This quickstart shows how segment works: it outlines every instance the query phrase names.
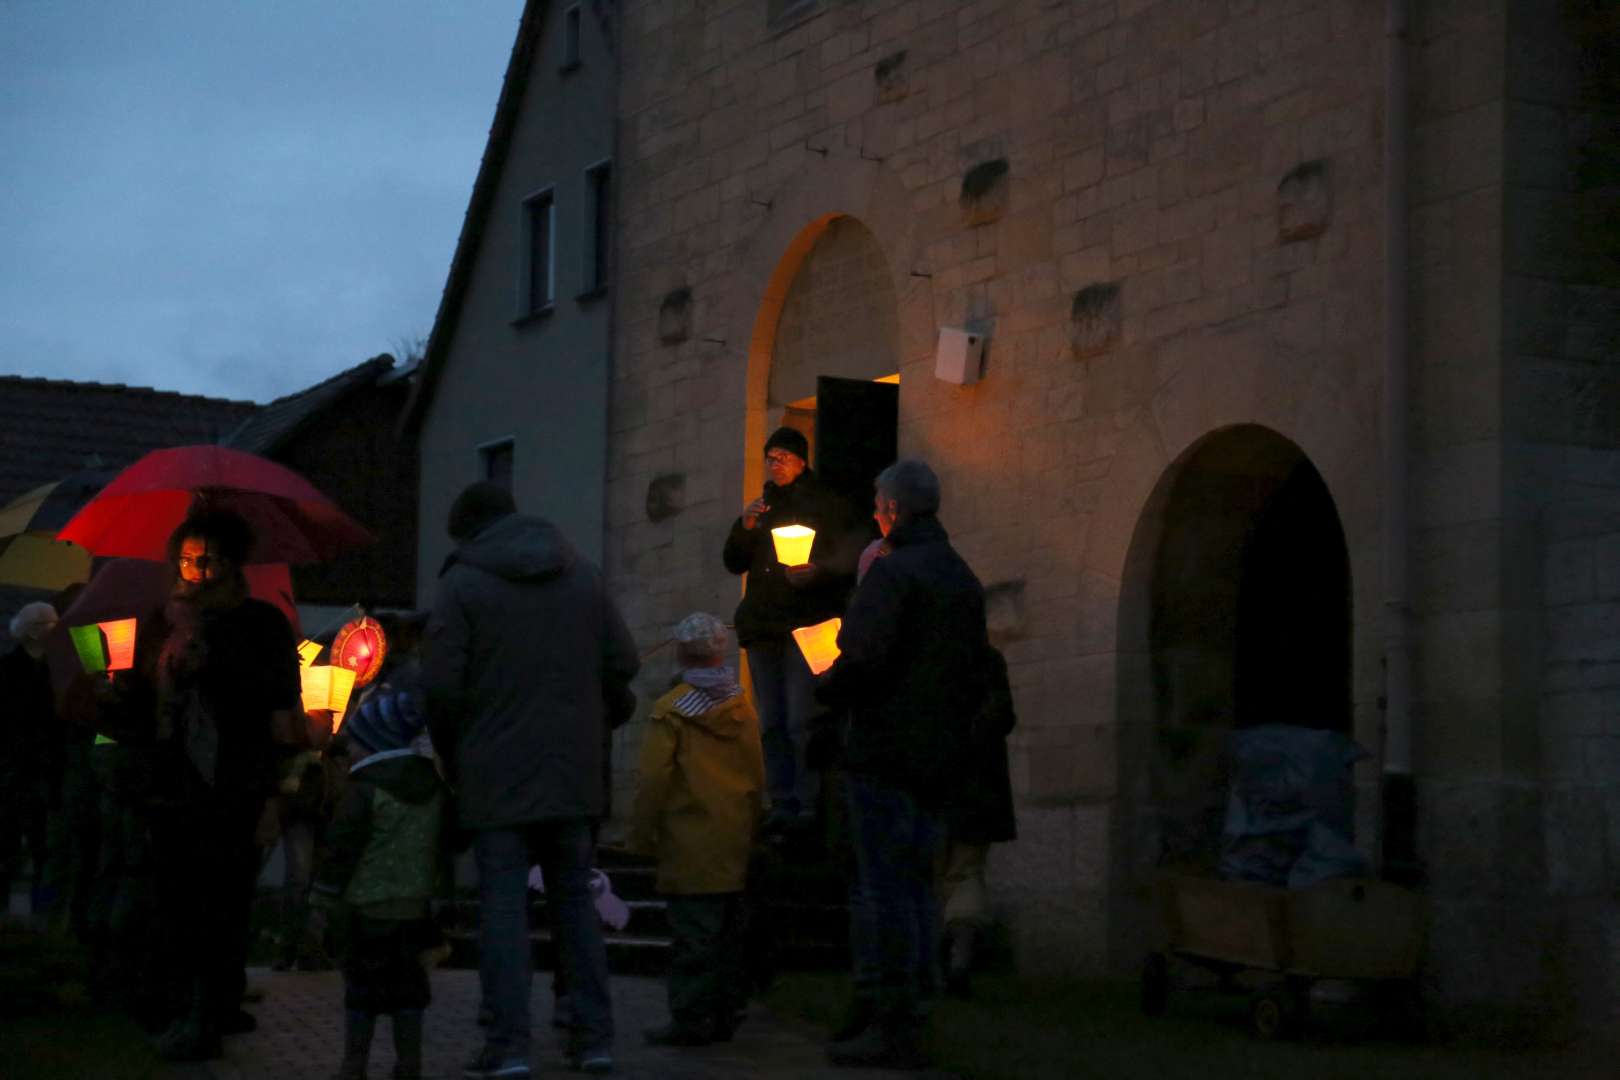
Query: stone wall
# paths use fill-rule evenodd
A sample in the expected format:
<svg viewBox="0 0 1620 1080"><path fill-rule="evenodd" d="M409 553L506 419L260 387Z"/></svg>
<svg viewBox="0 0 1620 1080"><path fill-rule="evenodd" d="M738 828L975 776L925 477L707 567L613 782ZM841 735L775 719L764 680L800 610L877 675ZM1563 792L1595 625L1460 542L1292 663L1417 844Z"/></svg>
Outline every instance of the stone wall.
<svg viewBox="0 0 1620 1080"><path fill-rule="evenodd" d="M1098 970L1109 960L1111 851L1128 770L1119 757L1120 720L1152 692L1134 677L1119 628L1133 546L1161 482L1201 439L1229 424L1261 424L1300 446L1331 490L1352 552L1355 725L1364 741L1377 744L1377 419L1379 367L1381 17L1355 2L837 3L787 29L768 26L765 5L673 1L625 11L621 118L622 251L610 444L607 569L641 642L656 643L683 612L702 606L729 615L740 585L718 565L725 530L754 487L780 312L798 269L832 219L855 217L880 246L893 288L901 368L901 451L932 459L945 481L944 521L994 596L1021 715L1012 750L1022 838L995 853L996 902L1010 914L1020 959L1034 969ZM939 326L970 326L989 335L984 383L963 389L932 378L932 351ZM681 475L682 510L653 521L646 512L652 484ZM661 334L669 297L684 297L686 335ZM637 729L620 735L620 769L632 769ZM652 661L643 689L650 694L668 667ZM1120 962L1137 958L1129 941L1116 943Z"/></svg>

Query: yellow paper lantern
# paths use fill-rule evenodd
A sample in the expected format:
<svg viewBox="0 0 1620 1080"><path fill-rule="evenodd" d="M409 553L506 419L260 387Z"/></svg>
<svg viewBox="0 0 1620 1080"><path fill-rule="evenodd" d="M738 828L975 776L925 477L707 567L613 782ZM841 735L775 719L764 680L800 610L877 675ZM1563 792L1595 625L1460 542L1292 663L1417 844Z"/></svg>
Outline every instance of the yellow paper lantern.
<svg viewBox="0 0 1620 1080"><path fill-rule="evenodd" d="M789 566L800 566L808 563L815 536L814 530L802 525L788 525L771 529L774 544L779 561Z"/></svg>
<svg viewBox="0 0 1620 1080"><path fill-rule="evenodd" d="M307 667L313 664L323 647L320 643L311 640L305 639L296 647L300 658L301 667Z"/></svg>
<svg viewBox="0 0 1620 1080"><path fill-rule="evenodd" d="M841 619L836 617L817 624L792 630L792 634L812 672L819 675L830 667L840 654L837 639L841 626Z"/></svg>
<svg viewBox="0 0 1620 1080"><path fill-rule="evenodd" d="M328 665L310 665L301 670L302 703L306 712L329 711L339 715L345 710L354 686L355 676L353 671Z"/></svg>

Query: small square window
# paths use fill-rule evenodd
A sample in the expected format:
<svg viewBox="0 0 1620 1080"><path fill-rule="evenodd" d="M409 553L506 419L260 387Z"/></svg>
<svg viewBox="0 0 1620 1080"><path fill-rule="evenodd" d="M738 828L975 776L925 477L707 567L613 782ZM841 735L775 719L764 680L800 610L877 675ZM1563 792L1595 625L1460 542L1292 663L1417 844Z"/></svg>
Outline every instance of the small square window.
<svg viewBox="0 0 1620 1080"><path fill-rule="evenodd" d="M565 72L577 68L581 61L581 14L579 5L575 4L564 10L562 41L562 53L560 69Z"/></svg>
<svg viewBox="0 0 1620 1080"><path fill-rule="evenodd" d="M526 246L521 314L534 314L549 310L554 303L555 287L555 205L552 191L548 190L530 197L524 204Z"/></svg>
<svg viewBox="0 0 1620 1080"><path fill-rule="evenodd" d="M498 485L511 492L514 460L514 440L510 438L486 444L478 448L480 463L481 479Z"/></svg>
<svg viewBox="0 0 1620 1080"><path fill-rule="evenodd" d="M594 294L608 287L611 269L612 225L612 167L610 162L601 162L586 171L587 218L584 225L587 242L583 272L585 294Z"/></svg>

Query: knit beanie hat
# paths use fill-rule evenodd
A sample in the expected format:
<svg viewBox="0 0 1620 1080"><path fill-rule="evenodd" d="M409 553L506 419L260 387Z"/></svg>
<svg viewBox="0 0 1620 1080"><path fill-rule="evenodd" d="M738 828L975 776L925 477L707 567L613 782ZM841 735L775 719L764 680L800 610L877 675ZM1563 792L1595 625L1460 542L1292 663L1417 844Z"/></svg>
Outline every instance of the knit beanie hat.
<svg viewBox="0 0 1620 1080"><path fill-rule="evenodd" d="M720 657L725 655L728 641L726 626L719 618L705 612L695 612L684 618L675 628L674 638L682 650L695 656Z"/></svg>
<svg viewBox="0 0 1620 1080"><path fill-rule="evenodd" d="M515 501L507 489L491 482L481 481L469 485L457 496L450 509L447 530L452 539L458 541L469 540L496 521L517 511Z"/></svg>
<svg viewBox="0 0 1620 1080"><path fill-rule="evenodd" d="M406 690L384 686L369 697L342 725L342 733L372 753L409 748L425 729L425 718L413 695Z"/></svg>
<svg viewBox="0 0 1620 1080"><path fill-rule="evenodd" d="M791 427L782 426L772 433L765 444L764 453L769 454L771 450L779 448L795 455L808 464L809 458L808 441L803 433Z"/></svg>

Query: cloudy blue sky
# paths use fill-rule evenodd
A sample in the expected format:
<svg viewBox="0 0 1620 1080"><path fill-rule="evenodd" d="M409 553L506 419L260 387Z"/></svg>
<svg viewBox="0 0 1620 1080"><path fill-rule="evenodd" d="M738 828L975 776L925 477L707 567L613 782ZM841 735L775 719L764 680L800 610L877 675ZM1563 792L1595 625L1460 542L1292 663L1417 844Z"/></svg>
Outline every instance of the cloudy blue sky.
<svg viewBox="0 0 1620 1080"><path fill-rule="evenodd" d="M261 402L289 393L430 331L523 6L513 0L0 0L0 373L120 383Z"/></svg>

